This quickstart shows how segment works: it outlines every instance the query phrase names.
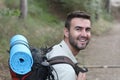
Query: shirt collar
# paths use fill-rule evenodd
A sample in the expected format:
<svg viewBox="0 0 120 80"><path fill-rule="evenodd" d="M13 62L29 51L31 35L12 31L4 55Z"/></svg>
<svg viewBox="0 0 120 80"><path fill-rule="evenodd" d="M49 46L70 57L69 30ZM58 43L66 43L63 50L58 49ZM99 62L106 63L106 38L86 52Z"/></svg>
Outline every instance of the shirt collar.
<svg viewBox="0 0 120 80"><path fill-rule="evenodd" d="M68 57L75 63L77 63L77 61L75 57L70 49L64 40L62 40L60 44L59 44L65 52L67 54L67 58Z"/></svg>

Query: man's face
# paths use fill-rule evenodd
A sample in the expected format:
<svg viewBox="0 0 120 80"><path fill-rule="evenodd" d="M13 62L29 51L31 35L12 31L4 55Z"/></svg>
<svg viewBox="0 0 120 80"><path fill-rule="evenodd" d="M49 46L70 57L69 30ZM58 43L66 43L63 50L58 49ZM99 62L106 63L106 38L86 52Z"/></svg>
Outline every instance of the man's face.
<svg viewBox="0 0 120 80"><path fill-rule="evenodd" d="M82 50L82 49L86 48L86 47L90 40L91 34L91 24L90 20L81 18L74 18L71 20L70 29L68 32L68 36L69 42L71 46L72 47L78 50Z"/></svg>

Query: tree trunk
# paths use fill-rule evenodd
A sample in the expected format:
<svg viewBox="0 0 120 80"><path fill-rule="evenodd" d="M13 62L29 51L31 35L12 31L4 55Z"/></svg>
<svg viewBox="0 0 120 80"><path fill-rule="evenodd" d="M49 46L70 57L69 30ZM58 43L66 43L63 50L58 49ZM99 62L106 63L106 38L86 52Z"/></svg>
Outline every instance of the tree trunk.
<svg viewBox="0 0 120 80"><path fill-rule="evenodd" d="M111 12L110 5L110 0L106 0L105 3L105 8L109 14Z"/></svg>
<svg viewBox="0 0 120 80"><path fill-rule="evenodd" d="M27 10L28 12L27 7L27 0L20 0L20 9L21 15L20 13L20 18L24 19L27 15Z"/></svg>

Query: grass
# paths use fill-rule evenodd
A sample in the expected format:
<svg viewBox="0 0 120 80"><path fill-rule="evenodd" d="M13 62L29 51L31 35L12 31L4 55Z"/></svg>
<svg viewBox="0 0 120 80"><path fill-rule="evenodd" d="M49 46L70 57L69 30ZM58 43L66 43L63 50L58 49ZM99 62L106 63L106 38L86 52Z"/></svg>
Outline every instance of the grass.
<svg viewBox="0 0 120 80"><path fill-rule="evenodd" d="M30 43L34 45L35 46L42 47L40 46L44 44L48 45L52 45L54 43L52 42L56 42L60 40L61 40L62 33L61 35L62 29L62 24L59 23L59 25L53 23L52 25L52 22L50 26L49 23L46 23L41 21L39 22L38 20L38 22L34 20L31 19L31 18L27 20L22 20L24 21L18 20L19 19L12 17L14 18L10 17L12 18L6 18L8 19L2 18L1 17L2 22L1 20L0 25L1 23L0 28L1 33L0 36L1 40L0 42L2 49L0 50L4 50L9 47L9 41L12 36L16 34L21 34L27 37Z"/></svg>
<svg viewBox="0 0 120 80"><path fill-rule="evenodd" d="M99 19L99 20L93 23L92 28L92 32L93 34L98 36L104 34L106 32L110 29L111 29L112 25L112 20L110 24L110 22L103 19Z"/></svg>

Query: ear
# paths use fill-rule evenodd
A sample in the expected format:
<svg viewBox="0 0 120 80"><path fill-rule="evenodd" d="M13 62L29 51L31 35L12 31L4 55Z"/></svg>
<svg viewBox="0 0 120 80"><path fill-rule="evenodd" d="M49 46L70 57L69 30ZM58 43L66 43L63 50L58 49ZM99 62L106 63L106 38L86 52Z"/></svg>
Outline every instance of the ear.
<svg viewBox="0 0 120 80"><path fill-rule="evenodd" d="M64 35L65 37L69 37L69 30L66 28L64 28Z"/></svg>

